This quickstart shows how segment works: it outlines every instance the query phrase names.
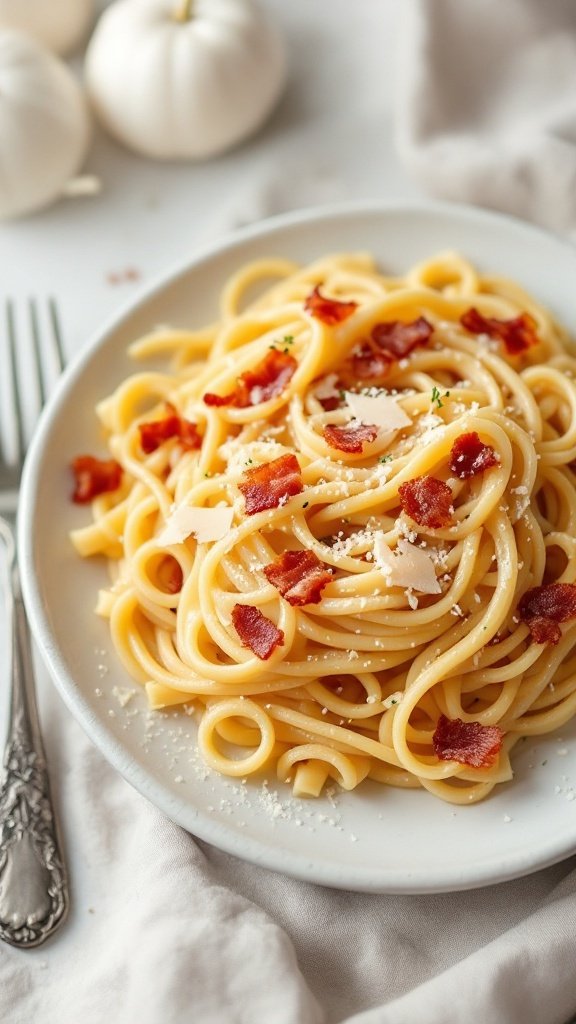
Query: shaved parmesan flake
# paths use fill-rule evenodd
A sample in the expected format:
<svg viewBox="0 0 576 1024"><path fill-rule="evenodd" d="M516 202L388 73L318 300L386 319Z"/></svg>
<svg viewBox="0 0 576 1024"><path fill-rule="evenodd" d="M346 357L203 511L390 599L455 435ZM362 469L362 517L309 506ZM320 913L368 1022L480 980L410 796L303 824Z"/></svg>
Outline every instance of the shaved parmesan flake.
<svg viewBox="0 0 576 1024"><path fill-rule="evenodd" d="M368 395L345 392L346 402L355 419L365 425L373 425L384 428L390 431L395 431L410 425L412 421L395 399L389 396L381 395L374 397Z"/></svg>
<svg viewBox="0 0 576 1024"><path fill-rule="evenodd" d="M165 546L181 543L192 534L200 544L222 539L230 529L233 520L234 510L226 506L211 508L191 507L184 505L176 508L168 518L164 529L157 539L158 545Z"/></svg>
<svg viewBox="0 0 576 1024"><path fill-rule="evenodd" d="M389 586L396 586L410 588L426 594L435 594L441 592L441 587L435 572L433 559L429 552L412 544L404 539L400 539L394 553L386 543L383 534L379 532L374 539L374 552L376 563L381 569Z"/></svg>

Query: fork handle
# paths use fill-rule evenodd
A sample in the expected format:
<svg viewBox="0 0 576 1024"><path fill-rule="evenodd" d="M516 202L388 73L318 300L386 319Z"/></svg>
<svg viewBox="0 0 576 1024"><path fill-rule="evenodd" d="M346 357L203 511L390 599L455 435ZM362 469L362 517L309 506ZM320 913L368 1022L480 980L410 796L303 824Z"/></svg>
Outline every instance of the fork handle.
<svg viewBox="0 0 576 1024"><path fill-rule="evenodd" d="M65 918L68 907L68 887L59 839L57 823L52 804L48 774L38 720L29 629L21 593L14 534L1 531L8 555L9 585L6 598L11 634L11 659L12 691L8 733L4 756L4 772L0 790L0 939L20 948L38 946L48 938Z"/></svg>

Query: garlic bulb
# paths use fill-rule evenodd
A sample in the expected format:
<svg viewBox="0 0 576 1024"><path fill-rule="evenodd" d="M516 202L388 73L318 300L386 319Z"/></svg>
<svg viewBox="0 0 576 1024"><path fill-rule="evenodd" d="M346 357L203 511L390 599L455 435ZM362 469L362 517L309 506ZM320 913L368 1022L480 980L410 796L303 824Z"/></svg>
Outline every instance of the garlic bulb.
<svg viewBox="0 0 576 1024"><path fill-rule="evenodd" d="M98 117L113 136L136 151L155 158L203 159L226 150L257 129L268 115L279 97L285 78L285 53L279 36L256 0L117 0L103 13L89 44L86 61L87 88Z"/></svg>
<svg viewBox="0 0 576 1024"><path fill-rule="evenodd" d="M94 14L94 0L36 0L0 0L0 28L13 28L27 32L54 52L64 54L73 51L85 37Z"/></svg>
<svg viewBox="0 0 576 1024"><path fill-rule="evenodd" d="M55 56L42 48L36 41L20 32L0 29L0 218L12 217L45 206L62 194L65 185L77 172L85 157L90 137L90 124L86 101L79 85L67 67Z"/></svg>

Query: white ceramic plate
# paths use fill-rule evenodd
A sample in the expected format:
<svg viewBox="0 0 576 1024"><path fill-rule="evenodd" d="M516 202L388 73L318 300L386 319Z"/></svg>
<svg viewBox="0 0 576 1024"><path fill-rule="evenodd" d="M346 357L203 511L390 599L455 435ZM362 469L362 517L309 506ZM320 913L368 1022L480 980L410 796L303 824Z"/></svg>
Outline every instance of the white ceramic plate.
<svg viewBox="0 0 576 1024"><path fill-rule="evenodd" d="M305 262L330 251L367 249L374 252L385 270L399 272L439 249L456 248L484 268L516 278L557 314L576 336L576 250L557 239L508 218L469 209L442 205L396 206L357 205L285 216L244 231L200 255L144 292L138 301L104 329L69 370L44 415L27 463L22 494L20 536L26 601L35 635L64 700L97 745L124 777L174 820L199 837L238 856L310 881L360 891L419 893L465 889L514 878L562 859L576 850L576 723L546 740L527 741L514 759L515 779L479 806L454 808L423 792L408 792L365 784L358 791L316 801L296 801L272 778L268 786L225 780L204 769L195 752L193 722L180 712L148 715L139 691L121 708L117 688L134 688L111 648L107 624L93 614L95 595L106 574L102 563L78 559L68 540L69 529L87 521L87 511L70 503L69 462L76 453L101 449L93 406L133 369L125 354L126 344L159 323L193 327L213 319L219 290L228 275L244 261L264 256L282 256Z"/></svg>

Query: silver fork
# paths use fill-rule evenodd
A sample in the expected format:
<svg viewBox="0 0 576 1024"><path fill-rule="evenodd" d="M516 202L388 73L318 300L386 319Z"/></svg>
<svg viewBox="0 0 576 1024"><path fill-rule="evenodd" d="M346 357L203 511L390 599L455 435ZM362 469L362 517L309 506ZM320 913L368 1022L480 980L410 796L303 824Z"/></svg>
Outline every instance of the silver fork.
<svg viewBox="0 0 576 1024"><path fill-rule="evenodd" d="M19 486L26 447L25 396L30 384L37 397L37 409L45 403L49 385L64 367L64 356L56 304L50 299L46 310L31 299L27 311L29 339L18 349L16 308L10 300L6 305L4 346L0 336L0 384L4 380L4 393L1 404L10 406L15 429L10 453L10 439L0 417L0 539L7 556L5 598L11 642L11 655L8 666L12 681L10 714L0 790L0 939L22 948L38 946L48 938L65 918L68 907L68 888L57 823L53 808L36 701L29 630L22 599L17 559L15 529ZM31 373L24 371L22 355L28 353ZM48 331L42 326L47 321Z"/></svg>

